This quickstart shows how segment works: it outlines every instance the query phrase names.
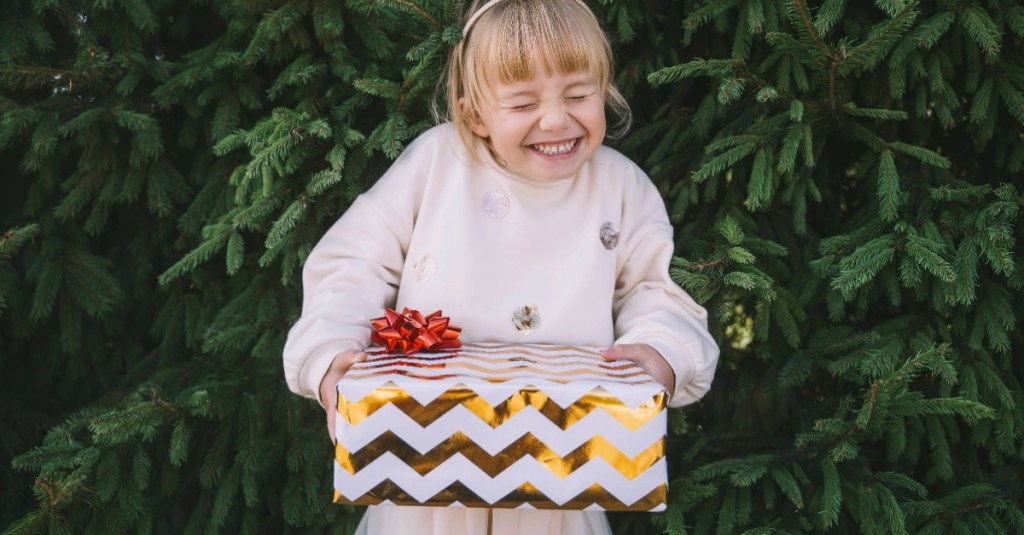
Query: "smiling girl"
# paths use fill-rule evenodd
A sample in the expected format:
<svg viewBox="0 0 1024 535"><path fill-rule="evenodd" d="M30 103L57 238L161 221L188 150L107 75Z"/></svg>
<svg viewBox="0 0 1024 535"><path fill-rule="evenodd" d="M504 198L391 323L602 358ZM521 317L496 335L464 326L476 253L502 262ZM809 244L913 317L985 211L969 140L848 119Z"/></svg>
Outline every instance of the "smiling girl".
<svg viewBox="0 0 1024 535"><path fill-rule="evenodd" d="M446 121L417 137L372 188L358 198L311 252L303 271L303 313L289 333L283 356L288 386L298 394L318 399L326 409L329 433L334 440L335 385L353 363L364 360L371 333L369 321L387 307L445 311L460 328L465 342L548 343L601 346L606 359L633 359L668 390L672 407L696 402L709 390L719 352L707 329L706 312L667 276L673 252L673 232L660 194L642 170L623 155L603 145L607 130L606 111L612 111L623 130L629 123L628 107L612 82L612 56L609 43L590 9L580 0L478 0L470 6L461 44L455 50L448 69ZM418 507L370 506L356 533L421 534L517 533L542 534L610 534L604 513L589 511L537 511Z"/></svg>

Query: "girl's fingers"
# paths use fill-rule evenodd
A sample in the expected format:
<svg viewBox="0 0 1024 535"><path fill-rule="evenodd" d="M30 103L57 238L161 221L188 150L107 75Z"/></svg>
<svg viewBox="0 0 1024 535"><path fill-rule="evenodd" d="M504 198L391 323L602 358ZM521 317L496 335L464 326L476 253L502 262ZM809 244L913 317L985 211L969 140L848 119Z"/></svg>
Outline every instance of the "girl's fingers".
<svg viewBox="0 0 1024 535"><path fill-rule="evenodd" d="M367 357L366 352L356 351L347 351L336 356L332 363L331 368L340 372L343 374L354 364L365 361Z"/></svg>
<svg viewBox="0 0 1024 535"><path fill-rule="evenodd" d="M326 414L328 432L332 443L336 445L336 434L335 436L337 396L336 384L355 363L364 362L367 358L366 352L349 351L337 355L332 362L321 383L321 397Z"/></svg>
<svg viewBox="0 0 1024 535"><path fill-rule="evenodd" d="M598 352L607 360L615 360L624 359L633 361L642 368L658 382L665 387L666 391L672 392L675 381L675 374L667 362L654 348L647 344L620 344Z"/></svg>
<svg viewBox="0 0 1024 535"><path fill-rule="evenodd" d="M644 358L645 354L638 346L638 344L619 344L597 352L607 360L611 360L626 359L638 362Z"/></svg>

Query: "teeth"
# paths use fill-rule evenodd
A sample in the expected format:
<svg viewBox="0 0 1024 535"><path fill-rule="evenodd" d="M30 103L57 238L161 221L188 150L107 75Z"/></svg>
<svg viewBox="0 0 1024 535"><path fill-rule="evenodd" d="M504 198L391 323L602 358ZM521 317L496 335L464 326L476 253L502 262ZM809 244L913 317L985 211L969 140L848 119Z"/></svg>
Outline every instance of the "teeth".
<svg viewBox="0 0 1024 535"><path fill-rule="evenodd" d="M553 144L545 145L537 144L533 145L534 148L543 154L551 156L564 154L572 150L576 143L575 139L568 142L560 144Z"/></svg>

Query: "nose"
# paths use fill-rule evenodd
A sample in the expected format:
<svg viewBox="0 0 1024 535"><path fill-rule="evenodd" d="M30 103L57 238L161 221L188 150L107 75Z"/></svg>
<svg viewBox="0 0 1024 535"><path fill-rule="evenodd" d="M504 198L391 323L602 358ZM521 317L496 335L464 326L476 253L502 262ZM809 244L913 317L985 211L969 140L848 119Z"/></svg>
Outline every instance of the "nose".
<svg viewBox="0 0 1024 535"><path fill-rule="evenodd" d="M539 125L540 129L546 131L559 131L565 129L569 123L569 117L564 102L559 101L550 103L542 107L542 114Z"/></svg>

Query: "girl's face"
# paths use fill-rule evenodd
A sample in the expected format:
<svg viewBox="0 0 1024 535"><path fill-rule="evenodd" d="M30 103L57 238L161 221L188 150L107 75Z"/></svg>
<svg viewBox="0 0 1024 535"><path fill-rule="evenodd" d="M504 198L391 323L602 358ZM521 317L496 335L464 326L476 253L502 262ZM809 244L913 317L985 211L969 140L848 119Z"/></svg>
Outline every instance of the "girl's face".
<svg viewBox="0 0 1024 535"><path fill-rule="evenodd" d="M489 138L492 149L513 173L528 179L553 180L574 176L601 146L606 132L605 98L596 78L591 73L551 74L540 68L532 80L509 83L496 83L493 89L493 101L480 103L478 119L468 121L474 133L482 138Z"/></svg>

